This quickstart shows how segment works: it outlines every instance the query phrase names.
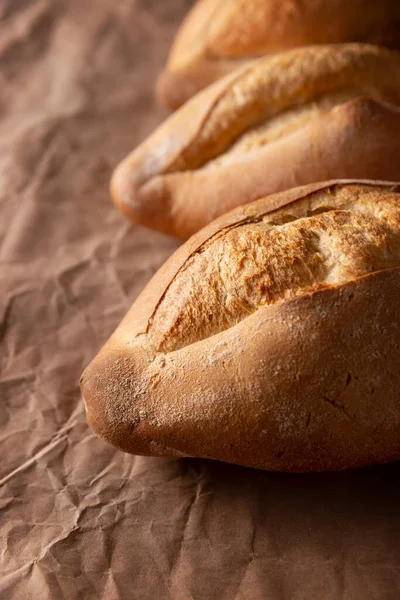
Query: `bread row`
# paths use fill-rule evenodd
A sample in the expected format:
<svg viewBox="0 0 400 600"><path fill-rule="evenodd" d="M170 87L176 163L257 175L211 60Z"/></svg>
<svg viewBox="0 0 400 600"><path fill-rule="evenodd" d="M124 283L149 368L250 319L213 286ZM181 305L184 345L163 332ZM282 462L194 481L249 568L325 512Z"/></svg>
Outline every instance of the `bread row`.
<svg viewBox="0 0 400 600"><path fill-rule="evenodd" d="M85 371L81 383L89 424L101 438L127 452L157 456L201 456L259 468L287 471L321 471L361 466L400 459L400 182L400 173L400 5L397 1L337 0L199 0L180 30L158 88L159 96L172 108L186 102L115 169L110 190L117 208L135 222L188 240L155 275L107 343Z"/></svg>

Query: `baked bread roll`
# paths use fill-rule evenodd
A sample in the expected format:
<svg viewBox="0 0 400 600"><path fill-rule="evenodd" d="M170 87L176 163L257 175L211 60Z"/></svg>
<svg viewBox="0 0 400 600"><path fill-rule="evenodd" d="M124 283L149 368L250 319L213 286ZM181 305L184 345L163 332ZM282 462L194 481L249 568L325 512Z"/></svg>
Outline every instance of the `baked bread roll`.
<svg viewBox="0 0 400 600"><path fill-rule="evenodd" d="M180 237L186 238L220 215L239 205L278 191L301 185L333 178L363 178L400 181L400 109L393 105L400 105L400 53L366 45L350 44L338 46L317 46L297 49L271 57L263 58L227 77L199 94L173 115L149 138L135 150L117 167L111 182L111 193L117 207L134 222Z"/></svg>
<svg viewBox="0 0 400 600"><path fill-rule="evenodd" d="M192 456L216 459L264 469L288 471L317 471L343 469L400 459L400 184L343 181L316 184L267 197L233 211L208 226L183 245L157 273L133 305L128 314L83 375L82 390L89 425L99 436L126 452L157 456Z"/></svg>
<svg viewBox="0 0 400 600"><path fill-rule="evenodd" d="M363 42L400 49L400 1L394 0L283 0L199 0L186 18L173 45L166 69L159 80L157 90L160 101L171 110L177 108L201 89L255 57L287 50L295 47L319 44L354 42Z"/></svg>

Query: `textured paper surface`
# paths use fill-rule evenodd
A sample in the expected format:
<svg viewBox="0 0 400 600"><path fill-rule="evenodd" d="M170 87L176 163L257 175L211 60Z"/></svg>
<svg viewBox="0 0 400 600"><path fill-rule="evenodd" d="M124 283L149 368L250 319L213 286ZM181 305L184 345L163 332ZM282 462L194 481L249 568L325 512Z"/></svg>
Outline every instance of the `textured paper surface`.
<svg viewBox="0 0 400 600"><path fill-rule="evenodd" d="M81 373L156 269L177 245L174 240L128 224L110 204L107 188L112 167L164 118L153 97L153 81L164 63L172 35L190 2L186 0L1 0L0 5L0 237L1 288L0 303L0 479L1 558L0 599L127 599L398 600L400 596L400 466L394 465L348 473L309 476L272 474L200 460L163 460L134 457L112 450L88 430L77 384Z"/></svg>

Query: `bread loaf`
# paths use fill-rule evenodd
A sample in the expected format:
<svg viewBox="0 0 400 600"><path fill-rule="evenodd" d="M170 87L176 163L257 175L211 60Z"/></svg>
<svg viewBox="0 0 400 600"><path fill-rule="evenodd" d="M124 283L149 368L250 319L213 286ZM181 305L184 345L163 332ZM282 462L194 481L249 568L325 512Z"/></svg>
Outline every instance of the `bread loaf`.
<svg viewBox="0 0 400 600"><path fill-rule="evenodd" d="M216 459L259 468L286 471L317 471L342 469L400 459L400 184L340 181L315 184L267 197L227 214L192 237L159 270L82 377L82 393L86 406L88 423L98 435L126 452L157 456L193 456Z"/></svg>
<svg viewBox="0 0 400 600"><path fill-rule="evenodd" d="M124 214L134 221L170 234L186 238L218 216L239 205L278 191L301 185L333 178L362 178L400 180L400 109L396 105L400 105L400 53L366 45L351 44L338 46L317 46L297 49L271 57L263 58L218 82L194 98L172 116L147 140L135 150L117 167L111 182L111 193L115 203Z"/></svg>
<svg viewBox="0 0 400 600"><path fill-rule="evenodd" d="M364 42L400 49L400 2L396 0L282 0L199 0L188 15L178 33L170 55L166 69L159 80L157 90L160 101L169 108L175 109L201 89L255 57L287 50L296 47L317 44L352 42Z"/></svg>

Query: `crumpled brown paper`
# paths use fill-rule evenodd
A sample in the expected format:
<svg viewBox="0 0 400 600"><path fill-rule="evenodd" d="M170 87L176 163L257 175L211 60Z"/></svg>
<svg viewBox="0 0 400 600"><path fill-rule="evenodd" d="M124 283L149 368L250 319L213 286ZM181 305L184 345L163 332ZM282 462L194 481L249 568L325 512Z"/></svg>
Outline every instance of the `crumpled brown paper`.
<svg viewBox="0 0 400 600"><path fill-rule="evenodd" d="M174 240L128 224L110 203L107 189L112 167L156 126L163 116L153 97L154 80L163 65L174 30L191 2L187 0L3 0L0 6L0 185L1 205L0 234L1 290L0 463L1 553L0 599L137 599L398 600L400 596L400 466L393 465L354 472L310 476L273 474L201 460L161 460L124 455L97 439L87 427L77 384L82 370L104 342L147 280L177 245Z"/></svg>

